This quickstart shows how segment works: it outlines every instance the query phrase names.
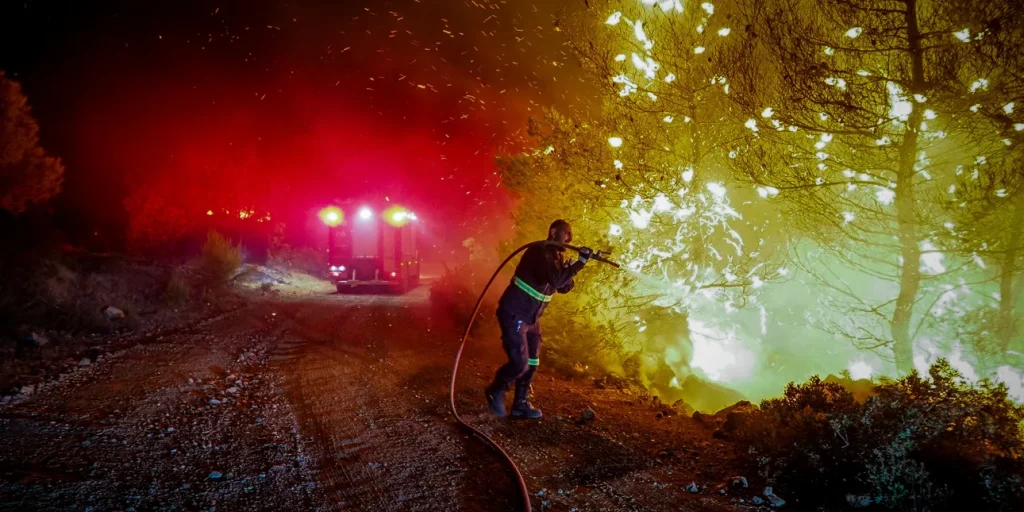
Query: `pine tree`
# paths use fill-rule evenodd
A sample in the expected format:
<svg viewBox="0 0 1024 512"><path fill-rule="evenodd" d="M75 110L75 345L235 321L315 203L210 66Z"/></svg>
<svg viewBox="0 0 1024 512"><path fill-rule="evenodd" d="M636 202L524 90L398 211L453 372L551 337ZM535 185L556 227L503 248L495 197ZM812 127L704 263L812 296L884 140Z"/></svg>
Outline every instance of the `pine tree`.
<svg viewBox="0 0 1024 512"><path fill-rule="evenodd" d="M27 99L22 92L20 84L8 78L0 70L0 208L12 214L22 213L31 205L49 200L60 192L64 169L59 159L48 156L39 144L39 126L31 114Z"/></svg>

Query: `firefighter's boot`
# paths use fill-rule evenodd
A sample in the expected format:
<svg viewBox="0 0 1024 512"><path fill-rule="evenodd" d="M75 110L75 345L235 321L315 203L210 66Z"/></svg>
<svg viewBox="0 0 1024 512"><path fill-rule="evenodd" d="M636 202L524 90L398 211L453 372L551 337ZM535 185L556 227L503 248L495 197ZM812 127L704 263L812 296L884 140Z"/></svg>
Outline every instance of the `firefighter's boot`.
<svg viewBox="0 0 1024 512"><path fill-rule="evenodd" d="M485 394L489 408L492 414L500 418L504 418L506 414L505 398L507 390L504 386L501 386L496 383L493 383L485 389Z"/></svg>
<svg viewBox="0 0 1024 512"><path fill-rule="evenodd" d="M534 407L529 403L530 383L517 383L515 387L515 392L511 414L514 418L533 419L538 419L542 417L542 411Z"/></svg>

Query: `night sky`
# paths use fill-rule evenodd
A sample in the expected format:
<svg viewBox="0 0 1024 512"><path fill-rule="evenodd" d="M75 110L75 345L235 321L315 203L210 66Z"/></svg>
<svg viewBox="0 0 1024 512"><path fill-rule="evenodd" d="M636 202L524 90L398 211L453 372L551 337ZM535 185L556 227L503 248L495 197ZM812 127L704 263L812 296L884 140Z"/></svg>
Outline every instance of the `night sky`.
<svg viewBox="0 0 1024 512"><path fill-rule="evenodd" d="M566 10L586 8L582 2L469 0L371 0L272 2L260 0L228 1L31 1L4 2L0 19L0 68L21 82L41 126L43 147L66 162L65 192L56 203L59 215L78 228L116 230L123 222L125 197L134 187L155 186L204 212L212 197L241 196L294 225L307 221L311 211L335 199L368 194L388 195L420 211L437 226L458 226L443 235L455 241L478 232L496 233L508 225L508 201L494 173L494 154L522 149L526 119L546 105L568 110L587 104L588 88L575 74L576 64L567 57L557 23Z"/></svg>

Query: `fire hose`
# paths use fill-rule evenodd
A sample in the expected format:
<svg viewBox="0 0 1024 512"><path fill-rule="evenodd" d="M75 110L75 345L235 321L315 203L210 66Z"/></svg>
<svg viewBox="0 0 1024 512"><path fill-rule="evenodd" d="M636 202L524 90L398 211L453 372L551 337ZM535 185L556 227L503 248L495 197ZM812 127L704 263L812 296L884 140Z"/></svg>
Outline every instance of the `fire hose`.
<svg viewBox="0 0 1024 512"><path fill-rule="evenodd" d="M553 245L579 253L582 248L553 241L536 241L522 246L510 254L498 267L485 285L478 298L467 325L455 358L450 387L450 409L457 423L469 430L488 445L500 454L516 476L523 504L523 510L530 512L531 508L528 488L520 471L510 455L498 445L495 441L479 430L465 422L458 413L455 403L455 386L460 360L470 334L471 328L480 309L488 289L508 262L512 260L518 254L535 245ZM604 257L601 251L597 251L588 258L619 268L618 264Z"/></svg>

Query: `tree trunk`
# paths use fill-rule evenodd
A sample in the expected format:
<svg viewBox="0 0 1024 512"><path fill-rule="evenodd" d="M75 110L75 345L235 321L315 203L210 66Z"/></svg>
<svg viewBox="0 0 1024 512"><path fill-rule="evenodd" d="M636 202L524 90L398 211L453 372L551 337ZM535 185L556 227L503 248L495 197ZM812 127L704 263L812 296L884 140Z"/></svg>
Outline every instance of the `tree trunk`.
<svg viewBox="0 0 1024 512"><path fill-rule="evenodd" d="M998 335L1001 349L1000 354L1004 354L1008 348L1015 331L1015 321L1014 308L1015 304L1014 289L1014 281L1018 255L1021 243L1021 238L1024 233L1024 202L1019 199L1015 205L1009 231L1009 243L1001 263L1000 290L999 329Z"/></svg>
<svg viewBox="0 0 1024 512"><path fill-rule="evenodd" d="M923 115L914 95L923 93L925 83L923 65L923 54L916 10L916 0L907 0L906 5L907 31L912 68L910 99L912 107L903 139L900 147L895 204L897 212L898 236L903 260L900 272L900 287L890 325L896 366L899 373L907 373L913 369L913 353L914 341L910 333L910 326L921 280L920 267L920 252L917 228L916 202L914 192L915 163L918 149L918 134Z"/></svg>

